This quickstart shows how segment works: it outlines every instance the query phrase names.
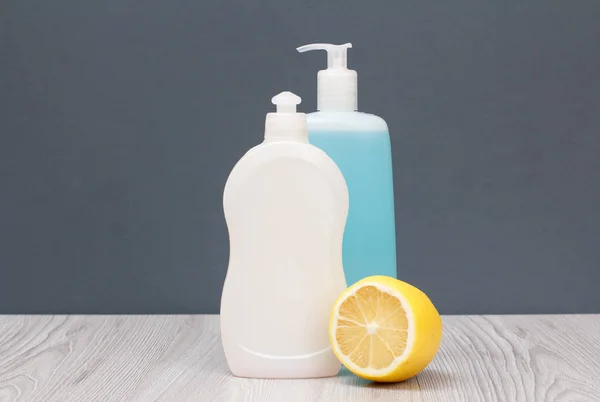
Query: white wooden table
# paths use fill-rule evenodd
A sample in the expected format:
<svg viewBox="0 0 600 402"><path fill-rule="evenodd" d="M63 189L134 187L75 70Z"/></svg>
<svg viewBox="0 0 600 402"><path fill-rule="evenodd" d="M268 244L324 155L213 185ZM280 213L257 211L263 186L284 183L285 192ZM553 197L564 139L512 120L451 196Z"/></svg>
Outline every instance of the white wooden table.
<svg viewBox="0 0 600 402"><path fill-rule="evenodd" d="M360 379L345 371L335 378L308 380L255 380L235 378L228 371L220 343L218 316L0 316L0 401L75 401L79 402L108 401L303 401L600 401L600 315L558 315L550 316L444 316L444 337L440 351L429 367L415 378L403 383L386 385L373 383Z"/></svg>

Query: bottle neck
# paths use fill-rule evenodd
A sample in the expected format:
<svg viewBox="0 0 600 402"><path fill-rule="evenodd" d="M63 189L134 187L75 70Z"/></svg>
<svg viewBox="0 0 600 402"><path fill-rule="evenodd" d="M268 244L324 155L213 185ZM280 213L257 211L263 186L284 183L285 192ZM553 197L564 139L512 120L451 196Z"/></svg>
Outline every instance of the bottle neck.
<svg viewBox="0 0 600 402"><path fill-rule="evenodd" d="M317 100L317 110L324 112L352 112L358 110L357 105L356 98L351 98L347 96L333 97L335 96L319 96Z"/></svg>
<svg viewBox="0 0 600 402"><path fill-rule="evenodd" d="M264 144L275 143L283 142L292 143L299 143L308 144L309 142L307 137L305 138L289 137L271 136L267 136L265 135L263 142Z"/></svg>
<svg viewBox="0 0 600 402"><path fill-rule="evenodd" d="M329 69L318 72L317 109L320 111L337 111L350 112L358 110L357 103L357 75L355 71L344 69Z"/></svg>
<svg viewBox="0 0 600 402"><path fill-rule="evenodd" d="M308 132L306 119L306 115L303 113L268 113L266 118L264 140L265 143L278 142L291 142L308 143Z"/></svg>

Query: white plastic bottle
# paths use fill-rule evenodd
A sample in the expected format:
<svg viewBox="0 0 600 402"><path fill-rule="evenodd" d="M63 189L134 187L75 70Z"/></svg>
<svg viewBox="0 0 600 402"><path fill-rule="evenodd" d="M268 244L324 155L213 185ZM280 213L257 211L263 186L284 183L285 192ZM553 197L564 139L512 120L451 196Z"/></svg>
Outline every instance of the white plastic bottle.
<svg viewBox="0 0 600 402"><path fill-rule="evenodd" d="M329 315L335 300L346 287L342 263L342 239L348 211L348 192L343 176L334 162L320 149L308 143L306 114L295 112L301 98L289 92L284 92L271 99L277 107L277 113L267 113L264 142L248 151L232 170L224 190L224 210L230 238L230 259L221 302L221 329L223 346L229 367L235 376L261 378L307 378L335 376L342 366L331 350L328 334Z"/></svg>

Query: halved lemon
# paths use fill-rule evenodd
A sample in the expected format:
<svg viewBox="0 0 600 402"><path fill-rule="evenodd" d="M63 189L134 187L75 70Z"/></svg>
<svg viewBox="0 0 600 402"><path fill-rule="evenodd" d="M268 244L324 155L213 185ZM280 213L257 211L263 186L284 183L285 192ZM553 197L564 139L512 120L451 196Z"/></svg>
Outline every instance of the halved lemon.
<svg viewBox="0 0 600 402"><path fill-rule="evenodd" d="M415 375L426 367L438 351L442 335L442 322L438 312L428 297L421 291L412 285L390 277L380 276L373 276L361 280L344 291L335 304L331 315L329 331L332 348L337 357L351 372L365 379L382 382L395 382L405 380Z"/></svg>

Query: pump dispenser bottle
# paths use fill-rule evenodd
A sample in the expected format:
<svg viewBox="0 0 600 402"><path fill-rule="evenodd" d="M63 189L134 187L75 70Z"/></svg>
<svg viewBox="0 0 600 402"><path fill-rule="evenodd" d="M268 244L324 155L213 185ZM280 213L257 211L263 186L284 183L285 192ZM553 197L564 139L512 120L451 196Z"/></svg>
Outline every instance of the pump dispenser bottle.
<svg viewBox="0 0 600 402"><path fill-rule="evenodd" d="M229 367L235 376L262 378L303 378L335 376L342 366L331 350L328 334L329 314L336 299L346 287L342 262L342 239L348 211L348 191L342 174L334 162L320 149L308 143L306 115L295 111L301 99L288 91L272 98L278 112L267 114L264 142L248 151L234 167L225 186L223 202L230 243L230 259L221 302L221 327L223 347Z"/></svg>
<svg viewBox="0 0 600 402"><path fill-rule="evenodd" d="M343 45L321 44L311 44L297 48L300 53L315 50L325 50L327 54L327 69L318 72L317 103L318 112L307 114L309 141L323 150L336 162L344 176L349 190L350 204L347 224L344 236L343 251L344 271L349 285L365 277L373 275L383 275L396 277L396 248L393 181L390 139L387 123L376 115L357 112L357 72L347 69L347 50L353 46L349 43Z"/></svg>

